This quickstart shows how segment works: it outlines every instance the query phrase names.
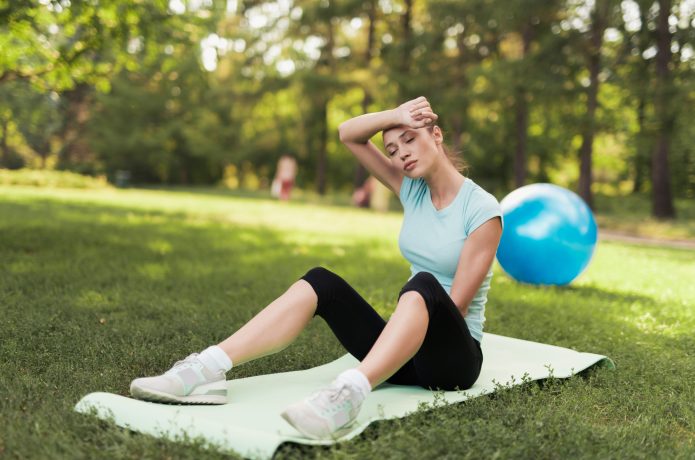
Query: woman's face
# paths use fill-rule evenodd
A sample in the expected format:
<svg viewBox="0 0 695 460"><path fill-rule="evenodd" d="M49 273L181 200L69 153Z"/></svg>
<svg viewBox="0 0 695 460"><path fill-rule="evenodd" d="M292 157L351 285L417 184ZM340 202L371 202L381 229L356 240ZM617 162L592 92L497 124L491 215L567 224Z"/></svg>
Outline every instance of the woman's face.
<svg viewBox="0 0 695 460"><path fill-rule="evenodd" d="M415 178L424 176L439 156L438 146L442 141L442 133L437 125L430 129L426 128L412 128L399 126L385 131L382 135L386 152L394 165L406 176Z"/></svg>

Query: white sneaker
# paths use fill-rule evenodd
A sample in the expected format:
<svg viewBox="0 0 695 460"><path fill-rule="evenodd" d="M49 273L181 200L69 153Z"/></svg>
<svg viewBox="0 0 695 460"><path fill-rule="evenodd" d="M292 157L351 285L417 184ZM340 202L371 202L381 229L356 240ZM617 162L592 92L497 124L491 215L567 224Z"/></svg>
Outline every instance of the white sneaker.
<svg viewBox="0 0 695 460"><path fill-rule="evenodd" d="M356 419L362 404L364 397L357 388L350 384L334 382L329 386L318 391L302 401L287 408L281 415L284 419L302 434L310 438L321 439L340 437L338 433L342 428L346 428Z"/></svg>
<svg viewBox="0 0 695 460"><path fill-rule="evenodd" d="M162 375L154 377L147 377L134 379L130 386L131 395L135 398L149 401L186 404L227 404L227 385L224 371L214 372L208 369L198 358L198 353L193 353L181 361L177 361L171 369Z"/></svg>

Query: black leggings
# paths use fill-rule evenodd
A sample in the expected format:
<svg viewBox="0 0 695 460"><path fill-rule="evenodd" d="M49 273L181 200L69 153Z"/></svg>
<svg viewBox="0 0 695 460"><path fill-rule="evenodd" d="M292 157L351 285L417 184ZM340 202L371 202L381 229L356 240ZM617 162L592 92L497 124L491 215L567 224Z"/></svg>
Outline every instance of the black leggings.
<svg viewBox="0 0 695 460"><path fill-rule="evenodd" d="M389 378L386 382L402 385L417 385L432 389L452 390L470 388L479 376L483 358L479 342L472 337L463 317L450 297L432 274L421 271L408 281L400 292L399 297L409 291L417 291L425 301L429 317L429 322L424 341L414 357ZM386 323L372 307L341 277L322 267L310 269L302 278L312 286L318 297L317 315L322 317L348 352L361 361L365 358L384 328Z"/></svg>

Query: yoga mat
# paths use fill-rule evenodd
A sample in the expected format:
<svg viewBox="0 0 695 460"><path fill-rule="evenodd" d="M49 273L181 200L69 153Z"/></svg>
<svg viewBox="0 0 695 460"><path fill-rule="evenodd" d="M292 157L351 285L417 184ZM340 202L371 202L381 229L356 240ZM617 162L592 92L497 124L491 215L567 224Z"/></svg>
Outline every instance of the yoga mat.
<svg viewBox="0 0 695 460"><path fill-rule="evenodd" d="M100 418L110 420L120 426L142 433L177 441L202 437L212 448L235 453L248 458L270 459L279 445L286 442L316 445L326 445L358 436L372 421L403 417L417 410L420 403L433 403L437 397L437 404L459 402L495 391L496 385L521 384L524 374L531 380L545 379L551 375L557 378L566 378L598 363L614 368L613 362L605 356L579 352L565 348L485 333L482 343L484 362L480 377L471 389L463 391L435 392L412 386L381 385L368 396L355 423L333 440L320 441L304 437L282 419L279 414L288 405L305 397L319 387L329 384L341 371L355 366L359 362L348 354L332 362L307 370L257 376L229 381L229 404L217 406L186 406L145 402L114 394L99 392L88 394L77 403L75 410L82 413L92 413Z"/></svg>

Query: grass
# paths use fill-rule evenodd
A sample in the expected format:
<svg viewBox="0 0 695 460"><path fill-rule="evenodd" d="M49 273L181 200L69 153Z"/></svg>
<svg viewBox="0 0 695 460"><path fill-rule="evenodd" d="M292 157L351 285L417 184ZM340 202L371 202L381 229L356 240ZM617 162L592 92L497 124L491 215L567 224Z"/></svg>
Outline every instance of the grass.
<svg viewBox="0 0 695 460"><path fill-rule="evenodd" d="M278 203L256 197L236 197L188 191L50 189L0 186L0 363L0 458L231 458L197 444L181 445L136 434L71 411L75 403L87 392L104 391L125 394L132 377L161 372L182 356L227 336L307 270L321 264L343 275L386 317L392 309L398 291L408 275L408 266L396 248L401 216L304 203ZM420 412L405 419L377 423L355 440L324 449L283 445L276 458L693 458L695 454L695 361L691 358L695 345L695 269L693 251L603 242L587 272L569 288L547 288L518 285L496 268L487 310L487 331L611 356L618 370L597 369L571 379L519 386L457 405ZM240 377L312 367L344 354L324 322L316 319L290 349L239 367L232 376Z"/></svg>
<svg viewBox="0 0 695 460"><path fill-rule="evenodd" d="M651 197L647 194L616 196L595 194L595 215L597 222L602 229L633 236L667 240L695 240L695 204L692 199L678 198L674 199L677 216L675 220L662 220L651 217ZM0 169L0 186L40 187L44 188L49 187L61 189L104 189L113 187L101 176L96 178L66 171L21 169L17 170ZM145 188L151 190L237 198L266 200L271 199L269 190L228 189L223 187L197 187L149 185ZM295 188L292 195L293 201L308 204L351 207L351 198L349 193L344 191L335 191L320 195L311 190ZM388 203L390 211L401 211L401 205L393 194L389 199Z"/></svg>
<svg viewBox="0 0 695 460"><path fill-rule="evenodd" d="M680 198L673 200L677 215L675 220L662 220L651 217L651 196L645 195L611 196L597 195L595 202L597 223L602 228L630 235L661 239L680 240L695 239L695 203L693 199Z"/></svg>
<svg viewBox="0 0 695 460"><path fill-rule="evenodd" d="M97 178L67 171L27 169L10 170L0 168L0 185L14 185L27 186L50 187L66 187L84 189L105 188L110 187L105 177L101 176Z"/></svg>

